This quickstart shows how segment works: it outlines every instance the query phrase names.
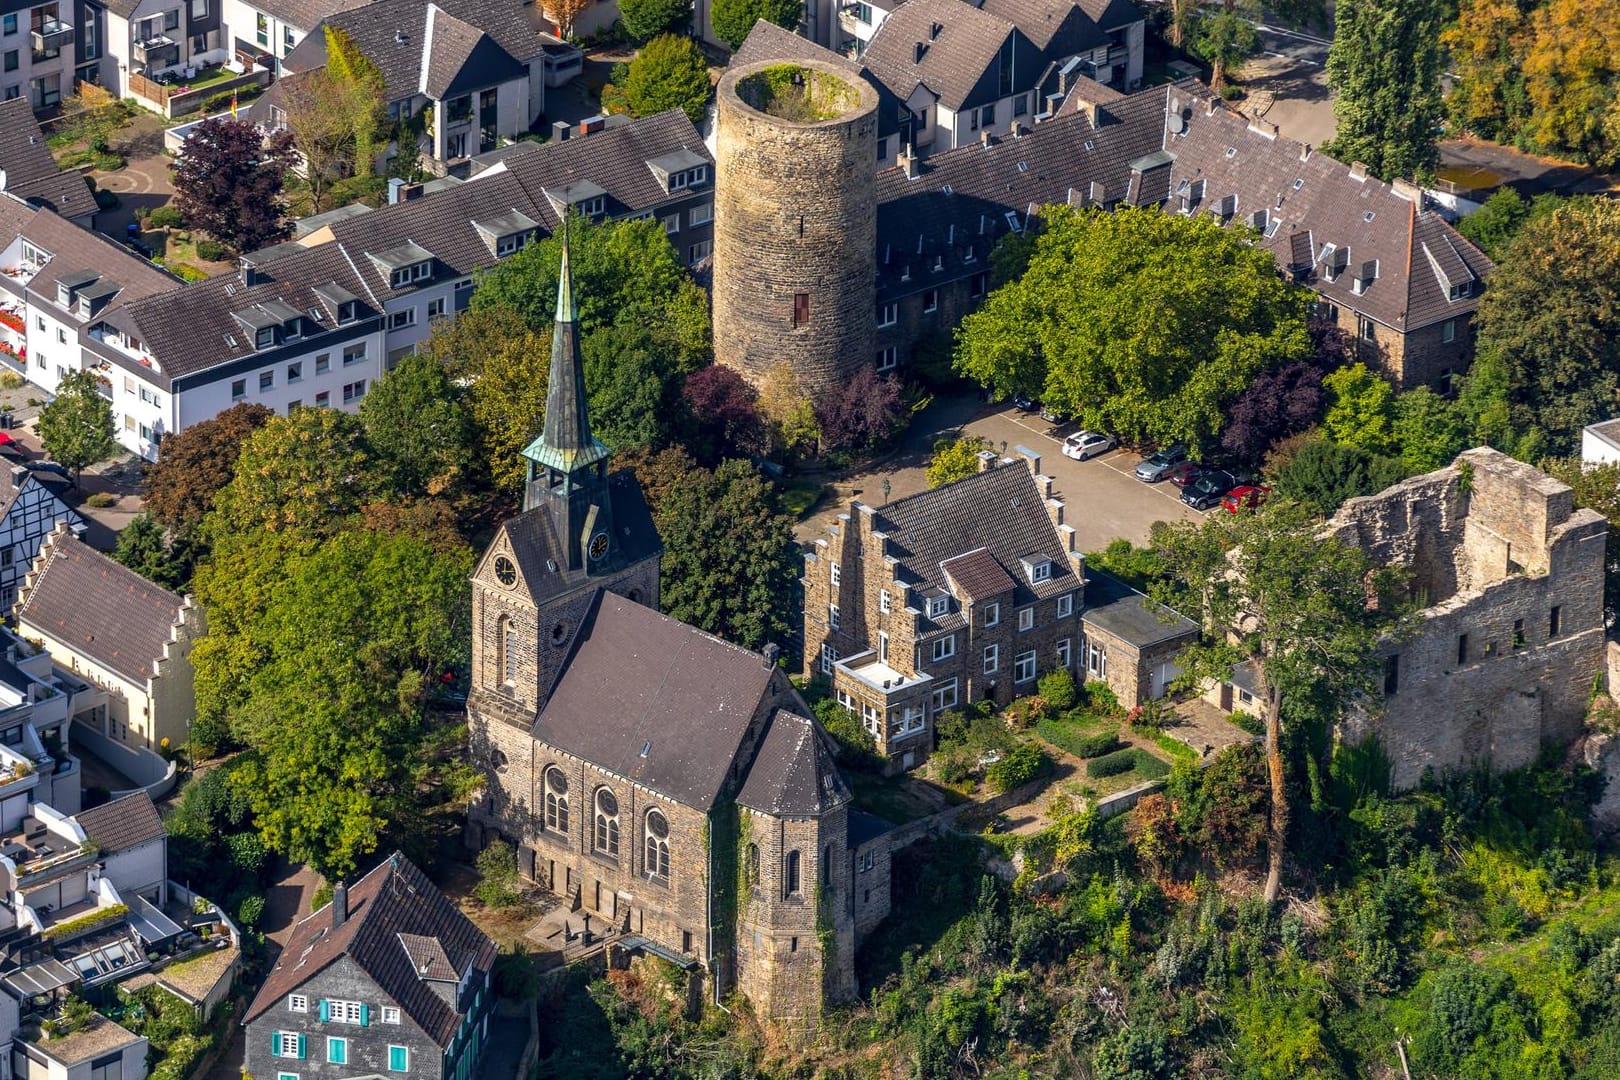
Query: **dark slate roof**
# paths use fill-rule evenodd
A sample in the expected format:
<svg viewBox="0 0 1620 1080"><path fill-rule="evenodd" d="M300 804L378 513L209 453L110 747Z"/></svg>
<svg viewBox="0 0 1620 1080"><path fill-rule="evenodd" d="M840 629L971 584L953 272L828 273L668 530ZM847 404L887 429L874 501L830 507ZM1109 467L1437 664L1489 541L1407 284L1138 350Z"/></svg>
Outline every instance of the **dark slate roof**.
<svg viewBox="0 0 1620 1080"><path fill-rule="evenodd" d="M1154 601L1110 574L1088 566L1082 615L1083 621L1141 649L1175 639L1196 637L1199 626L1191 620Z"/></svg>
<svg viewBox="0 0 1620 1080"><path fill-rule="evenodd" d="M4 188L12 194L71 218L94 212L95 204L85 179L79 172L60 169L48 147L27 97L17 97L0 103L0 170L4 170Z"/></svg>
<svg viewBox="0 0 1620 1080"><path fill-rule="evenodd" d="M752 718L768 690L774 669L761 656L616 595L599 591L592 609L577 632L570 657L532 728L533 737L684 805L706 812L717 800Z"/></svg>
<svg viewBox="0 0 1620 1080"><path fill-rule="evenodd" d="M19 225L17 232L38 248L50 253L52 257L26 286L37 300L61 312L57 299L57 282L66 278L82 278L86 271L91 271L103 286L115 286L115 293L101 313L145 297L178 290L184 282L99 233L85 229L48 210L38 209ZM75 315L64 322L84 322Z"/></svg>
<svg viewBox="0 0 1620 1080"><path fill-rule="evenodd" d="M851 795L837 769L825 735L815 721L784 709L777 709L774 714L737 798L739 804L760 812L780 817L799 818L816 817L851 800Z"/></svg>
<svg viewBox="0 0 1620 1080"><path fill-rule="evenodd" d="M1040 124L1018 138L995 139L987 149L976 145L928 156L915 179L908 179L903 168L885 169L876 176L879 300L910 294L987 269L993 245L1014 228L1006 215L1014 214L1021 229L1031 211L1051 203L1083 205L1122 198L1131 177L1129 162L1160 148L1164 91L1158 88L1112 104L1099 114L1096 126L1087 115L1073 114Z"/></svg>
<svg viewBox="0 0 1620 1080"><path fill-rule="evenodd" d="M142 684L155 673L155 662L160 658L183 609L190 601L147 580L75 537L66 524L59 524L48 540L29 575L16 611L18 621L39 629L120 675Z"/></svg>
<svg viewBox="0 0 1620 1080"><path fill-rule="evenodd" d="M166 835L163 822L150 796L144 790L131 794L79 813L75 817L82 829L102 854L112 854L161 839Z"/></svg>
<svg viewBox="0 0 1620 1080"><path fill-rule="evenodd" d="M1003 42L1016 30L1010 21L957 0L907 0L889 14L875 32L861 58L867 69L899 99L907 100L919 84L927 87L947 109L959 110L988 71L994 67ZM919 63L915 54L918 43L927 45ZM935 26L941 27L937 35L932 32Z"/></svg>
<svg viewBox="0 0 1620 1080"><path fill-rule="evenodd" d="M1285 270L1302 262L1308 265L1300 279L1328 300L1404 332L1474 311L1493 263L1433 211L1421 209L1416 191L1402 191L1278 134L1262 123L1253 127L1202 88L1180 83L1172 92L1172 104L1183 118L1184 132L1165 135L1164 148L1174 153L1169 211L1180 211L1182 196L1197 194L1193 185L1203 180L1202 198L1189 209L1194 213L1219 211L1224 198L1233 196L1231 220L1250 225L1259 211L1277 226L1262 242ZM1449 300L1447 275L1472 277L1471 296ZM1362 267L1376 262L1377 275L1359 295L1353 287ZM1330 281L1328 268L1336 257L1346 266Z"/></svg>
<svg viewBox="0 0 1620 1080"><path fill-rule="evenodd" d="M553 517L550 499L540 505L505 521L500 528L507 535L523 584L537 605L589 585L593 577L584 570L569 570L566 555L567 547ZM610 551L609 562L600 572L607 572L642 561L662 551L662 545L640 487L632 471L625 469L612 474L607 481L612 519L620 534Z"/></svg>
<svg viewBox="0 0 1620 1080"><path fill-rule="evenodd" d="M307 34L325 19L342 12L364 6L373 0L254 0L253 6Z"/></svg>
<svg viewBox="0 0 1620 1080"><path fill-rule="evenodd" d="M322 24L347 31L357 48L382 70L388 100L401 100L423 92L423 87L463 91L492 86L518 76L521 64L544 53L543 47L519 0L375 0L365 5L323 15ZM296 72L310 71L325 64L325 34L312 32L283 59L285 69ZM437 38L442 33L449 39L441 49ZM488 36L491 48L479 42L482 35Z"/></svg>
<svg viewBox="0 0 1620 1080"><path fill-rule="evenodd" d="M1032 474L1023 465L1005 465L893 502L876 511L874 530L887 534L886 552L896 558L905 572L901 576L908 585L944 587L945 579L941 564L960 554L985 549L1012 579L1015 605L1075 590L1080 583ZM1020 559L1035 554L1048 556L1054 563L1052 579L1034 586L1028 581ZM954 614L934 624L924 620L922 634L953 627L961 615Z"/></svg>
<svg viewBox="0 0 1620 1080"><path fill-rule="evenodd" d="M739 66L757 62L812 59L830 63L862 78L875 87L879 94L878 137L885 137L899 130L899 101L892 90L873 74L844 55L827 49L790 30L760 18L732 59L732 64ZM890 5L878 2L875 6L888 10Z"/></svg>
<svg viewBox="0 0 1620 1080"><path fill-rule="evenodd" d="M1144 14L1129 0L1077 0L1078 4L1095 23L1105 30L1112 30L1127 26L1144 20Z"/></svg>
<svg viewBox="0 0 1620 1080"><path fill-rule="evenodd" d="M1013 579L986 547L978 549L943 561L939 567L955 585L960 594L970 599L979 600L1011 591L1015 588Z"/></svg>
<svg viewBox="0 0 1620 1080"><path fill-rule="evenodd" d="M893 830L895 825L874 815L852 808L848 813L848 844L851 850L855 849Z"/></svg>
<svg viewBox="0 0 1620 1080"><path fill-rule="evenodd" d="M244 1016L244 1025L252 1022L339 958L346 955L441 1048L449 1046L458 1029L462 1015L427 984L436 973L421 974L401 936L412 935L436 941L445 961L456 973L456 979L470 967L481 973L490 970L498 948L410 860L397 852L348 888L348 918L340 928L332 929L333 914L330 903L296 924L286 947Z"/></svg>
<svg viewBox="0 0 1620 1080"><path fill-rule="evenodd" d="M1048 59L1056 59L1107 45L1109 41L1108 35L1075 0L983 0L982 9L1011 23L1045 53Z"/></svg>

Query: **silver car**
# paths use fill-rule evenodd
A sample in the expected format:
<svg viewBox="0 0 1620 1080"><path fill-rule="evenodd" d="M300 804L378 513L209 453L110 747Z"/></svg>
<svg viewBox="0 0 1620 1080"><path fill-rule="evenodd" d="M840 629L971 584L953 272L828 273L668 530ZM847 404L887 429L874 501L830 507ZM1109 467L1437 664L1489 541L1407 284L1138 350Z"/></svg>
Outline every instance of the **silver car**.
<svg viewBox="0 0 1620 1080"><path fill-rule="evenodd" d="M1134 471L1134 475L1141 481L1155 483L1165 478L1174 467L1187 459L1187 448L1181 444L1177 444L1159 449L1140 462Z"/></svg>

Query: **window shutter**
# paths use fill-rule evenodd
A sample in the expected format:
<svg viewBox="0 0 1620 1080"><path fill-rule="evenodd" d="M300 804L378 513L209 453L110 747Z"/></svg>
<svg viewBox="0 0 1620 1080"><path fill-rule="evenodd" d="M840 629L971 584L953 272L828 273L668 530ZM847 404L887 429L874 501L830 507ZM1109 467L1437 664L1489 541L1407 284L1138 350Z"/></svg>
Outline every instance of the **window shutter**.
<svg viewBox="0 0 1620 1080"><path fill-rule="evenodd" d="M272 1031L272 1057L281 1057L281 1033L278 1031Z"/></svg>
<svg viewBox="0 0 1620 1080"><path fill-rule="evenodd" d="M369 1026L370 1010L369 1004L365 1003L361 1003L360 1008L360 1023L362 1027Z"/></svg>
<svg viewBox="0 0 1620 1080"><path fill-rule="evenodd" d="M306 1038L304 1034L300 1033L297 1037L297 1052L296 1057L301 1060L306 1058Z"/></svg>
<svg viewBox="0 0 1620 1080"><path fill-rule="evenodd" d="M320 1021L325 1022L329 1021L329 1001L323 998L319 1000L318 1012Z"/></svg>

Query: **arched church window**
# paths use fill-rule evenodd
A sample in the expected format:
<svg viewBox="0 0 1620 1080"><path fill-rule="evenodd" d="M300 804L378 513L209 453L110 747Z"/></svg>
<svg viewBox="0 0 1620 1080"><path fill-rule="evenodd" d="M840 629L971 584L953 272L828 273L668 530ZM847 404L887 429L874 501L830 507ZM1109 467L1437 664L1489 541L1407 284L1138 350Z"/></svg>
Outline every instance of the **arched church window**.
<svg viewBox="0 0 1620 1080"><path fill-rule="evenodd" d="M758 845L751 842L747 847L745 857L745 881L751 887L755 887L759 884L760 870L760 855Z"/></svg>
<svg viewBox="0 0 1620 1080"><path fill-rule="evenodd" d="M566 834L569 828L568 780L561 769L554 766L548 768L544 774L544 793L545 825L546 829Z"/></svg>
<svg viewBox="0 0 1620 1080"><path fill-rule="evenodd" d="M645 873L650 877L669 878L669 825L663 813L655 808L647 812L645 819Z"/></svg>
<svg viewBox="0 0 1620 1080"><path fill-rule="evenodd" d="M789 897L799 894L801 886L801 855L799 851L795 850L787 853L784 868L784 895Z"/></svg>
<svg viewBox="0 0 1620 1080"><path fill-rule="evenodd" d="M498 666L502 683L509 687L515 686L517 681L517 657L519 650L516 630L510 618L504 615L498 621L497 632Z"/></svg>
<svg viewBox="0 0 1620 1080"><path fill-rule="evenodd" d="M616 858L619 853L620 838L619 809L616 798L612 791L604 787L598 789L595 800L596 806L594 841L595 849Z"/></svg>

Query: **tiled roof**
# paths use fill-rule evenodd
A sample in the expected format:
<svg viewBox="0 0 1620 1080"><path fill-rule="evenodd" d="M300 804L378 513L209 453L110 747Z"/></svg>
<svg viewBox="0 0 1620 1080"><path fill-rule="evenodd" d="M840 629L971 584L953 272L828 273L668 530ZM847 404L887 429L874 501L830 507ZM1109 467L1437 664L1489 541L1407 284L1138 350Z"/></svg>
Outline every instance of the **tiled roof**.
<svg viewBox="0 0 1620 1080"><path fill-rule="evenodd" d="M873 529L887 534L885 551L899 560L909 585L945 587L946 581L941 565L961 554L983 549L1012 579L1016 605L1074 590L1081 585L1033 476L1023 465L1003 465L891 503L877 510ZM1055 562L1051 579L1034 586L1027 579L1020 560L1029 555L1044 555Z"/></svg>
<svg viewBox="0 0 1620 1080"><path fill-rule="evenodd" d="M250 1023L337 959L346 955L440 1047L447 1047L456 1035L462 1014L427 984L436 974L423 975L400 939L407 934L436 941L444 961L459 977L470 968L487 973L495 958L497 947L408 859L397 852L347 889L348 917L340 927L333 928L333 910L330 903L295 925L286 947L244 1016L244 1023Z"/></svg>
<svg viewBox="0 0 1620 1080"><path fill-rule="evenodd" d="M548 501L505 522L500 527L507 537L524 586L537 605L586 585L590 579L584 570L569 570L566 548ZM642 491L632 472L627 469L612 474L607 481L613 521L621 533L609 556L611 565L628 566L657 554L662 548Z"/></svg>
<svg viewBox="0 0 1620 1080"><path fill-rule="evenodd" d="M1084 204L1123 196L1131 176L1129 162L1160 147L1163 110L1163 90L1134 95L1101 111L1095 126L1087 115L1074 114L1043 123L1017 138L994 139L989 147L971 146L932 155L921 162L919 176L908 180L903 168L885 169L876 176L879 299L909 294L989 268L989 255L996 242L1014 228L1007 215L1013 213L1021 230L1031 211L1052 203Z"/></svg>
<svg viewBox="0 0 1620 1080"><path fill-rule="evenodd" d="M66 216L75 217L94 212L95 204L84 177L77 171L60 169L49 149L34 114L31 102L27 97L17 97L0 103L0 168L3 172L5 190L19 197L54 210Z"/></svg>
<svg viewBox="0 0 1620 1080"><path fill-rule="evenodd" d="M79 540L63 522L52 532L28 576L17 609L18 621L63 642L69 647L122 676L143 684L156 673L156 663L190 600L157 585Z"/></svg>
<svg viewBox="0 0 1620 1080"><path fill-rule="evenodd" d="M1404 332L1476 310L1483 282L1494 264L1434 212L1421 209L1414 197L1299 143L1274 134L1267 124L1255 127L1202 89L1181 84L1172 94L1172 106L1182 119L1183 132L1166 134L1163 146L1173 154L1169 211L1180 211L1182 197L1202 193L1191 212L1231 212L1232 220L1250 224L1256 215L1276 225L1262 240L1285 270L1302 263L1308 267L1297 276L1328 300ZM1447 283L1448 274L1470 280L1470 296L1451 300Z"/></svg>
<svg viewBox="0 0 1620 1080"><path fill-rule="evenodd" d="M1127 26L1144 20L1144 14L1129 0L1078 0L1078 4L1094 22L1104 30L1112 30Z"/></svg>
<svg viewBox="0 0 1620 1080"><path fill-rule="evenodd" d="M307 34L314 30L322 21L342 12L364 6L373 0L253 0L253 6Z"/></svg>
<svg viewBox="0 0 1620 1080"><path fill-rule="evenodd" d="M770 685L774 667L760 656L617 595L601 591L575 634L572 650L551 694L533 724L533 737L684 805L707 811L718 798L751 720Z"/></svg>
<svg viewBox="0 0 1620 1080"><path fill-rule="evenodd" d="M165 836L165 829L161 818L150 796L144 791L138 791L94 808L82 811L75 816L82 829L102 854L112 854L161 839Z"/></svg>
<svg viewBox="0 0 1620 1080"><path fill-rule="evenodd" d="M806 818L818 816L851 800L851 795L837 769L825 735L814 721L785 709L777 709L737 798L739 804L761 812L781 817Z"/></svg>
<svg viewBox="0 0 1620 1080"><path fill-rule="evenodd" d="M907 0L886 17L860 57L870 72L900 99L907 100L919 84L926 86L947 109L959 110L985 76L995 67L1002 44L1016 30L1010 21L957 0ZM917 49L923 50L919 61Z"/></svg>
<svg viewBox="0 0 1620 1080"><path fill-rule="evenodd" d="M1014 580L985 547L942 561L940 568L954 585L957 594L972 600L979 600L1012 591L1014 587Z"/></svg>
<svg viewBox="0 0 1620 1080"><path fill-rule="evenodd" d="M1051 59L1069 56L1109 44L1108 36L1075 0L983 0L982 9L1011 23Z"/></svg>
<svg viewBox="0 0 1620 1080"><path fill-rule="evenodd" d="M852 808L848 813L848 845L853 850L893 830L895 825L874 815Z"/></svg>
<svg viewBox="0 0 1620 1080"><path fill-rule="evenodd" d="M420 977L436 981L456 982L461 974L455 969L438 939L412 933L399 933L399 941L414 969Z"/></svg>
<svg viewBox="0 0 1620 1080"><path fill-rule="evenodd" d="M179 290L184 282L98 232L85 229L48 210L40 209L22 225L20 232L34 246L50 253L52 257L28 284L29 291L50 305L57 307L57 282L66 277L91 272L99 283L117 287L117 291L107 303L103 313L146 297Z"/></svg>
<svg viewBox="0 0 1620 1080"><path fill-rule="evenodd" d="M345 31L358 49L378 66L383 75L388 100L401 100L436 88L462 91L495 85L519 76L518 65L544 53L542 43L519 0L374 0L369 4L323 15L323 24ZM312 32L282 60L288 71L302 72L325 65L325 34ZM450 39L442 50L436 38L442 33ZM492 49L478 43L479 35L487 35Z"/></svg>

